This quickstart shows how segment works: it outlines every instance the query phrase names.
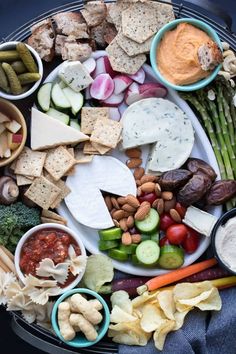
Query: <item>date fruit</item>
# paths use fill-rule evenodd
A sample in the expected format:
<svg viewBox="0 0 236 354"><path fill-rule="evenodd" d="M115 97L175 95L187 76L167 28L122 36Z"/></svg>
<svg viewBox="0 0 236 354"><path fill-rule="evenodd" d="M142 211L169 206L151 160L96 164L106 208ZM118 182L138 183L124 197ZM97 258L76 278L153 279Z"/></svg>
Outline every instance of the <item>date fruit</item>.
<svg viewBox="0 0 236 354"><path fill-rule="evenodd" d="M186 184L188 180L192 177L192 173L190 171L183 169L174 169L176 170L171 170L163 173L160 177L158 182L160 185L162 190L169 191L171 191L181 187Z"/></svg>
<svg viewBox="0 0 236 354"><path fill-rule="evenodd" d="M197 158L189 158L187 161L187 169L193 173L201 172L208 176L213 182L215 180L217 175L216 174L214 170L209 164L202 160Z"/></svg>
<svg viewBox="0 0 236 354"><path fill-rule="evenodd" d="M232 198L236 196L236 181L234 180L221 180L213 183L206 197L206 204L209 205L218 205L223 204L230 200Z"/></svg>

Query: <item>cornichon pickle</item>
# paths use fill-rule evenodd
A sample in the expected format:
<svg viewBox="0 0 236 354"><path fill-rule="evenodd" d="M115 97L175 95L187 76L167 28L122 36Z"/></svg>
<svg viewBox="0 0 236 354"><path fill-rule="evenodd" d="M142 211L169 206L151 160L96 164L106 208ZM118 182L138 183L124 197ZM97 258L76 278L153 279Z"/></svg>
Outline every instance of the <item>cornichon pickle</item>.
<svg viewBox="0 0 236 354"><path fill-rule="evenodd" d="M3 62L9 62L14 61L18 59L20 59L20 57L18 51L14 50L9 50L7 51L0 51L0 61Z"/></svg>
<svg viewBox="0 0 236 354"><path fill-rule="evenodd" d="M11 66L11 65L7 63L3 63L2 66L3 69L8 79L9 85L10 83L11 92L12 94L17 95L21 93L22 91L22 87L20 82L15 72Z"/></svg>
<svg viewBox="0 0 236 354"><path fill-rule="evenodd" d="M16 48L19 54L21 59L28 70L29 72L33 73L38 72L38 69L33 57L30 51L25 44L20 42L16 46Z"/></svg>
<svg viewBox="0 0 236 354"><path fill-rule="evenodd" d="M25 73L18 75L18 78L20 82L22 85L32 83L38 81L41 77L42 76L38 73Z"/></svg>
<svg viewBox="0 0 236 354"><path fill-rule="evenodd" d="M26 72L27 70L27 69L23 62L19 60L20 61L15 61L12 63L11 64L12 67L17 74L21 74Z"/></svg>
<svg viewBox="0 0 236 354"><path fill-rule="evenodd" d="M0 62L0 88L2 88L5 92L9 93L10 92L10 88L8 82L7 77L4 70L3 71L2 65Z"/></svg>

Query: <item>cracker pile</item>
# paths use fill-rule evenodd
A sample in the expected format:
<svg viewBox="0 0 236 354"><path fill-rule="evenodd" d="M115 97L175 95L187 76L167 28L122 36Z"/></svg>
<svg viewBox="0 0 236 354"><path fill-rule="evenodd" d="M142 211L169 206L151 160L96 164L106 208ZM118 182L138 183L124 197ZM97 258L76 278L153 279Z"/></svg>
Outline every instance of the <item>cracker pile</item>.
<svg viewBox="0 0 236 354"><path fill-rule="evenodd" d="M85 142L83 150L83 154L92 155L98 154L103 155L116 147L120 140L121 135L122 127L121 123L110 119L109 112L109 108L105 107L83 107L81 113L81 132L85 133L90 135L90 141Z"/></svg>
<svg viewBox="0 0 236 354"><path fill-rule="evenodd" d="M67 187L63 178L74 173L74 168L75 164L89 162L84 155L80 154L75 156L74 149L63 146L58 147L41 152L42 151L34 151L27 147L24 148L17 160L15 160L11 167L15 174L18 186L29 186L25 193L26 197L45 210L57 208L65 197L70 193L70 189ZM50 219L56 219L48 214L43 216ZM59 221L65 223L64 219Z"/></svg>
<svg viewBox="0 0 236 354"><path fill-rule="evenodd" d="M145 54L149 52L153 37L163 25L175 19L173 9L171 5L159 3L153 1L143 0L139 1L133 0L117 0L116 3L109 4L108 9L107 21L108 21L114 24L118 32L117 36L112 41L106 49L109 55L109 57L113 70L129 74L135 74L147 59Z"/></svg>

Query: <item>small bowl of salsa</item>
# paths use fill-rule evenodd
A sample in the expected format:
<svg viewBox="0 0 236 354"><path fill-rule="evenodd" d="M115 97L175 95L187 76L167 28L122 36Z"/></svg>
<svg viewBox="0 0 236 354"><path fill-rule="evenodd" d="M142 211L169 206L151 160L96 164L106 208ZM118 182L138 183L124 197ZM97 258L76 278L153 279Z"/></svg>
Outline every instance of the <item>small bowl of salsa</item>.
<svg viewBox="0 0 236 354"><path fill-rule="evenodd" d="M86 256L86 252L83 244L79 236L71 229L63 225L51 223L47 223L45 224L37 225L25 233L20 240L15 251L15 265L17 274L20 280L25 284L25 276L30 274L40 279L55 280L53 277L41 277L37 275L37 268L39 268L40 262L45 259L51 259L56 267L59 264L68 262L70 258L69 255L69 248L73 247L74 256ZM83 276L85 268L78 274L74 276L69 268L69 270L67 278L63 284L57 283L61 290L60 294L75 287L79 283Z"/></svg>

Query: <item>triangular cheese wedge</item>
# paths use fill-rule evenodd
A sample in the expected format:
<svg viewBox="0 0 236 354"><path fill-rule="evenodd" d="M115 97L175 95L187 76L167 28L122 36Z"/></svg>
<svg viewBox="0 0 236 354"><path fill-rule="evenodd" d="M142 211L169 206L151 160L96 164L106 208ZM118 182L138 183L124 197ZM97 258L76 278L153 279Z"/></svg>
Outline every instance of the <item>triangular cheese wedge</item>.
<svg viewBox="0 0 236 354"><path fill-rule="evenodd" d="M88 140L89 138L88 136L73 128L64 124L56 119L49 116L32 107L31 114L31 146L32 150L42 150L55 147L61 145L65 145L76 144L80 142Z"/></svg>

